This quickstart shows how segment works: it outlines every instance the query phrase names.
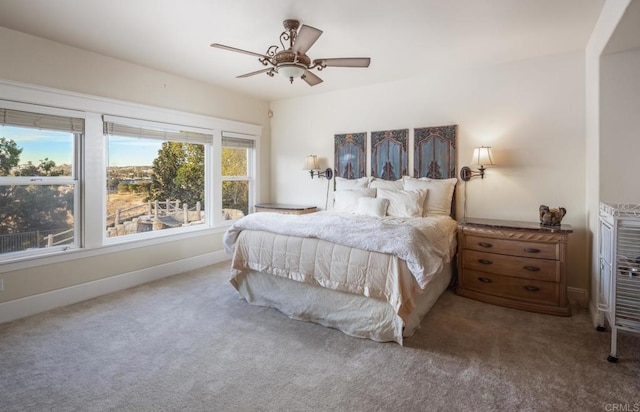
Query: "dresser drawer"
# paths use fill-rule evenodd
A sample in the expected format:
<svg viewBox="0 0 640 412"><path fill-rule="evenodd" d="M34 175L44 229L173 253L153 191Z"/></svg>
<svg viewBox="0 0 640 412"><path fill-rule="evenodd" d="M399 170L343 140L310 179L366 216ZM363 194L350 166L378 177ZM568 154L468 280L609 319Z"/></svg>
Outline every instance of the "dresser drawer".
<svg viewBox="0 0 640 412"><path fill-rule="evenodd" d="M459 295L489 303L517 309L559 316L570 316L571 312L567 296L566 277L568 236L573 231L569 225L551 227L543 226L536 222L525 222L494 219L467 218L458 224L458 285L456 291Z"/></svg>
<svg viewBox="0 0 640 412"><path fill-rule="evenodd" d="M561 285L557 283L503 276L474 271L471 270L464 273L464 277L461 281L460 287L464 289L468 289L489 295L532 302L554 305L559 303L561 291Z"/></svg>
<svg viewBox="0 0 640 412"><path fill-rule="evenodd" d="M463 248L487 252L509 255L547 259L560 260L558 243L542 243L513 240L501 239L470 235L466 235Z"/></svg>
<svg viewBox="0 0 640 412"><path fill-rule="evenodd" d="M537 259L505 255L475 251L473 250L465 250L463 254L463 268L468 269L514 277L554 282L560 282L560 261L541 259Z"/></svg>

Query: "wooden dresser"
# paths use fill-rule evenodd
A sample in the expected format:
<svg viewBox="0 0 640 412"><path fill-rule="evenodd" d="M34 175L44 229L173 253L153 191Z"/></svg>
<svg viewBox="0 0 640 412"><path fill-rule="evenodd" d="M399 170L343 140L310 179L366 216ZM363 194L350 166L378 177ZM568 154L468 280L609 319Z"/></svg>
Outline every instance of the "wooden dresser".
<svg viewBox="0 0 640 412"><path fill-rule="evenodd" d="M569 225L555 226L543 226L538 223L469 218L458 224L458 260L459 276L456 290L457 294L485 302L518 309L553 315L570 316L571 312L567 297L566 275L567 247L568 236L573 231Z"/></svg>
<svg viewBox="0 0 640 412"><path fill-rule="evenodd" d="M264 204L259 204L255 205L255 212L268 212L286 214L294 214L299 215L304 214L313 213L317 211L317 206L308 206L292 205L272 203L266 203Z"/></svg>

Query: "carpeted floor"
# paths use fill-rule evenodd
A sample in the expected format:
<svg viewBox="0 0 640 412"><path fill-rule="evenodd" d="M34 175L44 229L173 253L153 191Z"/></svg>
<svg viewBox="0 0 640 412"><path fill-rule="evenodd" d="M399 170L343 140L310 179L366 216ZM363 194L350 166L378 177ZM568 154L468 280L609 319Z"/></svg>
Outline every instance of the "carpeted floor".
<svg viewBox="0 0 640 412"><path fill-rule="evenodd" d="M9 323L0 325L0 411L350 411L495 410L586 411L640 410L640 335L622 334L619 339L619 364L608 363L609 333L595 332L586 313L577 313L569 318L545 316L484 304L446 292L422 322L422 329L403 346L352 338L336 330L290 319L275 310L247 305L228 283L228 261L209 267Z"/></svg>

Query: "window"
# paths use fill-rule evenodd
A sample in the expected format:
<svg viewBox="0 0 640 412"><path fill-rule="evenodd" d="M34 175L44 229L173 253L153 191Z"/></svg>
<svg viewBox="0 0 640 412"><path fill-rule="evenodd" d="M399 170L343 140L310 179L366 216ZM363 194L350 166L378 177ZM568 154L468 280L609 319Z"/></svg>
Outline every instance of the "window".
<svg viewBox="0 0 640 412"><path fill-rule="evenodd" d="M211 233L220 233L236 218L253 211L254 196L258 183L255 177L257 150L262 127L235 121L45 88L40 86L16 84L0 80L0 228L0 265L7 270L20 269L134 248L185 239ZM223 177L221 164L223 147L231 161ZM43 104L21 101L26 98Z"/></svg>
<svg viewBox="0 0 640 412"><path fill-rule="evenodd" d="M66 248L78 245L80 229L79 208L80 192L78 172L79 149L84 129L84 118L72 117L58 114L80 115L79 113L42 107L43 113L11 109L10 106L27 106L5 102L5 108L0 108L0 258L16 253L39 253L45 248ZM34 111L38 107L28 105Z"/></svg>
<svg viewBox="0 0 640 412"><path fill-rule="evenodd" d="M224 132L222 136L221 164L222 184L222 211L224 220L234 220L242 217L248 214L250 207L253 203L252 198L252 185L254 146L254 141L246 138L236 137L230 133Z"/></svg>
<svg viewBox="0 0 640 412"><path fill-rule="evenodd" d="M172 230L185 227L206 224L206 181L205 166L214 136L199 131L185 130L176 126L105 116L104 131L107 140L106 195L106 236L111 238L161 230Z"/></svg>

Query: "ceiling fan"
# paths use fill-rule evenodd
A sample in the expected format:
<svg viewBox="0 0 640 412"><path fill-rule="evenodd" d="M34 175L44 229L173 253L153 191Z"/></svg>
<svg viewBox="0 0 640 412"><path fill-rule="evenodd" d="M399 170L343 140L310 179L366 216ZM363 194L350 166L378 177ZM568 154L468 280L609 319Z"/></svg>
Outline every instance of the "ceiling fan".
<svg viewBox="0 0 640 412"><path fill-rule="evenodd" d="M280 43L283 49L276 45L270 46L264 54L244 50L216 43L211 44L211 47L242 53L257 57L262 64L271 67L237 76L237 78L243 78L265 73L271 77L278 73L289 79L292 84L295 78L301 78L312 87L323 81L310 70L315 69L320 71L327 67L368 67L370 63L370 58L324 58L311 60L306 53L317 40L323 32L313 27L300 24L298 20L287 19L282 23L285 29L280 35Z"/></svg>

